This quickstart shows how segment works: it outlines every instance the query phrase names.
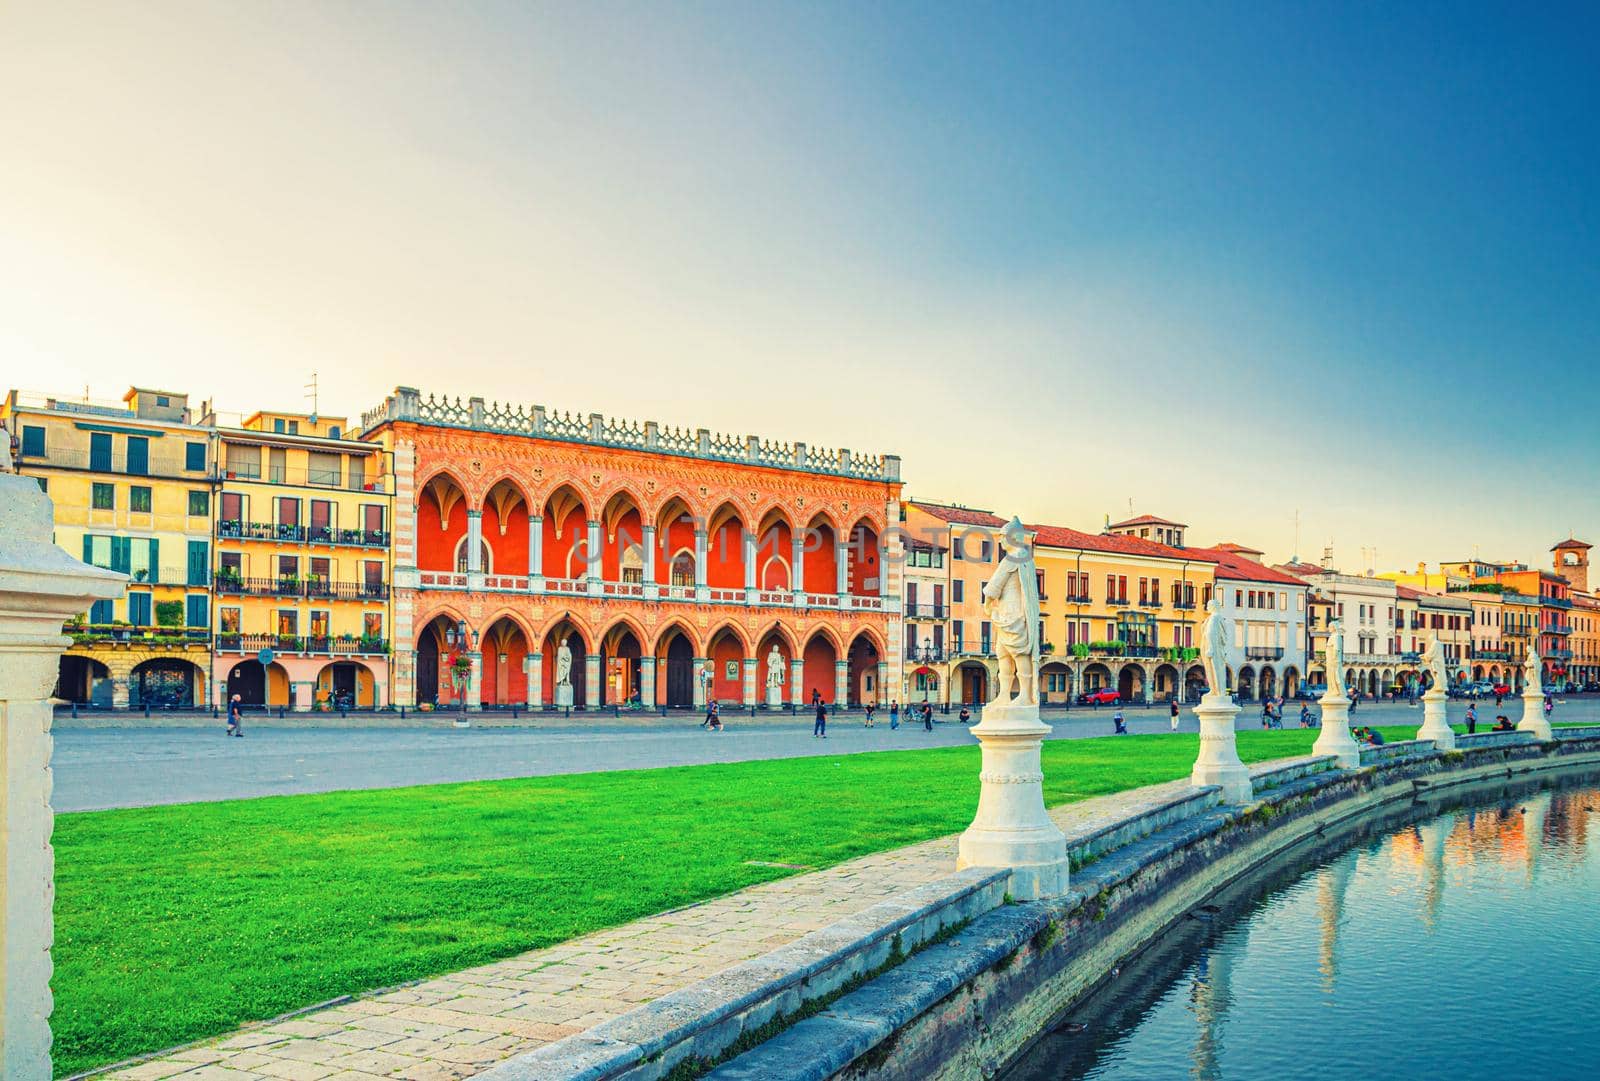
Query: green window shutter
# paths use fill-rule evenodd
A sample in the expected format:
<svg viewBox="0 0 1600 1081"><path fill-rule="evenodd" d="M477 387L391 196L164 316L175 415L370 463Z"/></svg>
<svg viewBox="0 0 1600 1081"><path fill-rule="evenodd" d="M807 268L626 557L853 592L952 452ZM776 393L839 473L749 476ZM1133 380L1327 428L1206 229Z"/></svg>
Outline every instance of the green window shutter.
<svg viewBox="0 0 1600 1081"><path fill-rule="evenodd" d="M82 562L93 565L93 536L87 533L82 536Z"/></svg>
<svg viewBox="0 0 1600 1081"><path fill-rule="evenodd" d="M130 573L131 563L131 542L129 537L115 537L111 538L111 569L123 573Z"/></svg>
<svg viewBox="0 0 1600 1081"><path fill-rule="evenodd" d="M159 582L159 543L157 539L153 538L148 541L149 549L149 573L148 580L153 584Z"/></svg>
<svg viewBox="0 0 1600 1081"><path fill-rule="evenodd" d="M209 565L209 552L208 543L204 541L188 541L187 584L203 586L208 583Z"/></svg>

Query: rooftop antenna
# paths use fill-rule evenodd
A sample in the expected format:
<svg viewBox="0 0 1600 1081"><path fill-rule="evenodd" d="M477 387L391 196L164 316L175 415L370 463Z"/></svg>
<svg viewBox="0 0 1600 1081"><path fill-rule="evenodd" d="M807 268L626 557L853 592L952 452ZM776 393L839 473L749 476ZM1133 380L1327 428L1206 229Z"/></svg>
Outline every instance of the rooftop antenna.
<svg viewBox="0 0 1600 1081"><path fill-rule="evenodd" d="M318 405L318 378L317 373L313 371L310 382L304 385L312 404L311 415L311 419L314 423L317 418L319 410Z"/></svg>
<svg viewBox="0 0 1600 1081"><path fill-rule="evenodd" d="M1300 512L1297 507L1294 512L1294 539L1293 554L1290 562L1299 563L1298 551L1300 534Z"/></svg>

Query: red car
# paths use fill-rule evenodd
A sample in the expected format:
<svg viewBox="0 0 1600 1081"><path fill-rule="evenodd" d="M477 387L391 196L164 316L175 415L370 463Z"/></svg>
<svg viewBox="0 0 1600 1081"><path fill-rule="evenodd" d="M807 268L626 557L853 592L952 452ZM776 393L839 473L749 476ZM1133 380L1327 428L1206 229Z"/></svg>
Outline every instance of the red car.
<svg viewBox="0 0 1600 1081"><path fill-rule="evenodd" d="M1093 705L1120 704L1120 694L1115 690L1102 688L1097 690L1082 693L1078 695L1077 700L1078 705Z"/></svg>

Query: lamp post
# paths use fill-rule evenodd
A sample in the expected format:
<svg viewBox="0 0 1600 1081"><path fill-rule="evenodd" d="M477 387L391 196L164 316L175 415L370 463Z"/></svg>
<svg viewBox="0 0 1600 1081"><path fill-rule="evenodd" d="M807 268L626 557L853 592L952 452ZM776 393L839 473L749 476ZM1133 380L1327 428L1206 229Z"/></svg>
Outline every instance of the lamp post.
<svg viewBox="0 0 1600 1081"><path fill-rule="evenodd" d="M457 727L468 727L466 692L472 679L471 658L467 655L467 665L463 668L452 662L450 674L451 685L455 691L461 714L455 723ZM445 635L446 643L459 657L476 650L479 638L478 633L470 629L464 621L458 621L455 627L447 628Z"/></svg>

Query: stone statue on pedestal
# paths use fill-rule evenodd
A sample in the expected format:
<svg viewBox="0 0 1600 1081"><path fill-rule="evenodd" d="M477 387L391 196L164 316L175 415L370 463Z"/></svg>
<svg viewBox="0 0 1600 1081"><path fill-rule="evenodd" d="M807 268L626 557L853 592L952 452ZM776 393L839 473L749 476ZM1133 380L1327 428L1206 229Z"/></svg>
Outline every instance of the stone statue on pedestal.
<svg viewBox="0 0 1600 1081"><path fill-rule="evenodd" d="M1437 635L1432 635L1428 647L1423 654L1423 660L1432 680L1431 689L1444 693L1448 686L1448 672L1443 647Z"/></svg>
<svg viewBox="0 0 1600 1081"><path fill-rule="evenodd" d="M556 656L555 671L555 685L560 686L570 686L571 680L572 655L566 638L562 638L559 644Z"/></svg>
<svg viewBox="0 0 1600 1081"><path fill-rule="evenodd" d="M1037 577L1032 549L1027 543L1025 526L1014 516L1001 532L1006 553L994 575L982 590L982 605L992 623L999 670L996 693L990 704L1037 705L1037 673L1040 650L1039 628L1040 612ZM1013 682L1017 683L1018 695L1013 699L1011 694Z"/></svg>
<svg viewBox="0 0 1600 1081"><path fill-rule="evenodd" d="M1336 697L1347 698L1348 694L1344 681L1342 620L1332 619L1329 625L1329 631L1325 649L1325 663L1327 694Z"/></svg>
<svg viewBox="0 0 1600 1081"><path fill-rule="evenodd" d="M1533 692L1542 694L1542 662L1537 650L1537 636L1530 638L1527 656L1524 663L1524 694Z"/></svg>
<svg viewBox="0 0 1600 1081"><path fill-rule="evenodd" d="M1222 696L1226 694L1226 661L1228 649L1227 623L1222 618L1220 601L1214 597L1206 606L1207 615L1200 629L1200 661L1208 683L1208 695Z"/></svg>
<svg viewBox="0 0 1600 1081"><path fill-rule="evenodd" d="M766 699L769 706L782 705L782 689L786 680L785 663L778 647L775 643L771 648L767 657L766 688Z"/></svg>

